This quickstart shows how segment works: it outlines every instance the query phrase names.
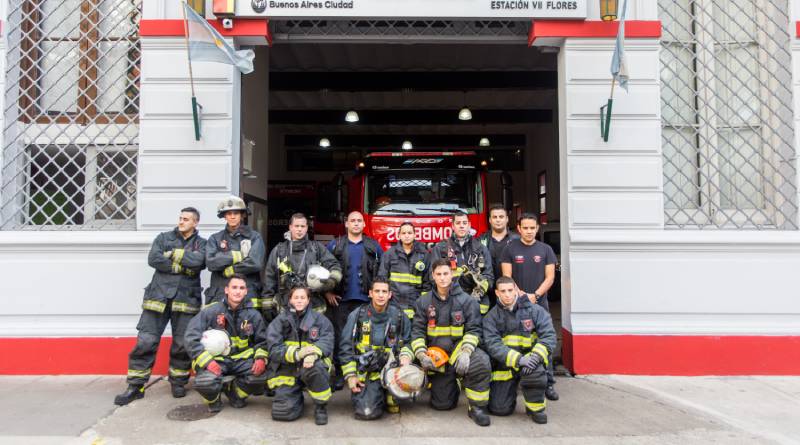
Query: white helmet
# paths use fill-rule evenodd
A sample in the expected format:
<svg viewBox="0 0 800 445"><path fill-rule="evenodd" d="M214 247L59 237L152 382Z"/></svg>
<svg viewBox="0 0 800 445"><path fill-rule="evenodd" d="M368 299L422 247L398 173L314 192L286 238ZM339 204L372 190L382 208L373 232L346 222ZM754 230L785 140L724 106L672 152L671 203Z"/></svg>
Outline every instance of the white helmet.
<svg viewBox="0 0 800 445"><path fill-rule="evenodd" d="M218 204L217 211L218 217L222 218L227 211L234 210L238 210L243 212L247 212L247 208L245 203L240 197L232 195L224 199Z"/></svg>
<svg viewBox="0 0 800 445"><path fill-rule="evenodd" d="M330 278L330 273L327 269L322 266L318 265L313 265L308 269L307 276L307 284L309 288L316 291L321 290L324 286L324 281Z"/></svg>
<svg viewBox="0 0 800 445"><path fill-rule="evenodd" d="M219 329L210 329L203 332L201 340L201 343L206 351L215 356L223 355L224 356L229 354L231 350L231 342L227 332Z"/></svg>
<svg viewBox="0 0 800 445"><path fill-rule="evenodd" d="M393 396L397 399L402 400L414 399L419 396L426 385L426 374L423 369L416 365L412 364L396 367L385 367L381 373L381 382L383 387Z"/></svg>

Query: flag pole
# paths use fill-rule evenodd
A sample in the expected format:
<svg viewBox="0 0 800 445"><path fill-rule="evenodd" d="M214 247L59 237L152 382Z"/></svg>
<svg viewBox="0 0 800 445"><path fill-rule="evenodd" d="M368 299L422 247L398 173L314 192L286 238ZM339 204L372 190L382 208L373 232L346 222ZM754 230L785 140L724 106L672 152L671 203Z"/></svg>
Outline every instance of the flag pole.
<svg viewBox="0 0 800 445"><path fill-rule="evenodd" d="M187 52L188 67L189 73L191 93L192 110L196 142L200 140L200 122L199 105L196 98L193 80L193 74L189 44L188 19L186 15L186 6L188 6L185 0L181 0L184 23L184 34Z"/></svg>
<svg viewBox="0 0 800 445"><path fill-rule="evenodd" d="M612 111L614 91L615 87L616 79L612 74L611 85L611 89L609 98L606 105L605 105L600 108L600 122L601 136L604 142L608 142L610 127Z"/></svg>

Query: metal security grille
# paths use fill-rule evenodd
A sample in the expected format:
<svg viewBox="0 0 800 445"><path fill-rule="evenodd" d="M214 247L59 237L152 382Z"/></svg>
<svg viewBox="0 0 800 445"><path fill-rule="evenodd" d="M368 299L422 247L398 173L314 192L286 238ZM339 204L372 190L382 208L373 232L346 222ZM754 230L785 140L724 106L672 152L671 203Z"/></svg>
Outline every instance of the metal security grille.
<svg viewBox="0 0 800 445"><path fill-rule="evenodd" d="M139 70L141 54L138 31L142 0L9 0L6 81L3 134L0 223L1 229L75 229L130 228L135 227L139 96Z"/></svg>
<svg viewBox="0 0 800 445"><path fill-rule="evenodd" d="M456 40L461 42L471 40L485 43L490 42L515 42L526 43L531 21L488 21L414 20L277 20L270 22L273 38L277 41L323 41L329 43L336 40L361 41L386 41L399 40L406 43L411 40L436 41Z"/></svg>
<svg viewBox="0 0 800 445"><path fill-rule="evenodd" d="M666 225L672 227L758 229L798 229L793 117L789 6L785 0L658 0L663 29L661 59L662 139Z"/></svg>

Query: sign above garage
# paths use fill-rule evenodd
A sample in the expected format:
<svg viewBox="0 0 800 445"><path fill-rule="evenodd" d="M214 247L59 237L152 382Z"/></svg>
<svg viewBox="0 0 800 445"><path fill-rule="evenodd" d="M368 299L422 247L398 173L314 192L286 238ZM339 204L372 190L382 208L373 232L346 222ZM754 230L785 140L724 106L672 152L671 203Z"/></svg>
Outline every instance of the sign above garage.
<svg viewBox="0 0 800 445"><path fill-rule="evenodd" d="M587 15L587 0L238 0L235 7L237 17L300 18L318 18L329 17L367 19L391 18L396 19L532 19L536 18L559 19L585 19Z"/></svg>

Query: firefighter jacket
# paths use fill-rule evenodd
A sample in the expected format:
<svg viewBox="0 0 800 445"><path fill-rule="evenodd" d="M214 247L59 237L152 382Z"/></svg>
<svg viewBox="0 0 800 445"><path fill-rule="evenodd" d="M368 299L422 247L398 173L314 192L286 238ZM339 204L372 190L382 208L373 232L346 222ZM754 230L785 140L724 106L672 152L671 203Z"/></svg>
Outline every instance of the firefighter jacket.
<svg viewBox="0 0 800 445"><path fill-rule="evenodd" d="M309 268L313 265L320 265L331 271L331 278L338 282L341 280L342 269L338 261L321 243L310 240L306 237L300 240L285 240L274 247L267 260L264 275L264 289L261 303L264 310L287 307L287 292L295 285L307 286L306 275Z"/></svg>
<svg viewBox="0 0 800 445"><path fill-rule="evenodd" d="M299 314L293 309L282 310L269 325L267 332L267 344L271 359L271 366L275 369L281 368L286 369L295 369L299 364L295 354L302 348L308 346L313 347L319 359L323 360L327 365L331 367L331 357L334 347L334 329L330 321L324 315L312 310L310 304L303 313Z"/></svg>
<svg viewBox="0 0 800 445"><path fill-rule="evenodd" d="M415 241L410 253L406 254L401 242L396 243L382 256L378 276L389 281L392 297L390 301L402 308L409 318L413 317L414 310L412 306L422 292L430 289L430 283L428 279L429 255L428 251L424 244Z"/></svg>
<svg viewBox="0 0 800 445"><path fill-rule="evenodd" d="M396 358L404 354L413 360L413 355L409 346L411 330L411 322L402 310L396 306L389 304L383 312L377 312L371 303L367 303L350 313L345 324L340 341L339 358L342 368L342 374L345 378L358 374L358 358L369 351L374 350L376 354L381 354L388 358L390 350ZM370 380L380 378L380 369L370 371Z"/></svg>
<svg viewBox="0 0 800 445"><path fill-rule="evenodd" d="M206 292L206 303L225 298L224 289L230 276L236 273L245 274L248 290L247 298L254 299L254 304L258 307L258 298L262 289L262 284L260 275L264 265L266 250L263 240L259 233L247 226L241 225L232 234L227 227L209 238L206 251L206 265L211 273L210 285ZM242 252L242 242L249 242L250 248L247 257Z"/></svg>
<svg viewBox="0 0 800 445"><path fill-rule="evenodd" d="M154 240L148 255L148 264L155 269L151 282L145 288L142 309L163 313L170 304L172 311L193 314L198 313L202 305L201 294L200 272L204 269L205 261L206 240L200 236L196 230L188 239L184 239L177 228L171 231L160 233ZM165 252L173 252L169 258L165 256Z"/></svg>
<svg viewBox="0 0 800 445"><path fill-rule="evenodd" d="M468 294L472 294L478 285L469 272L476 274L482 282L479 291L482 295L480 306L480 313L485 314L489 308L487 292L493 286L494 280L493 266L488 248L477 239L469 235L463 246L460 246L458 240L453 236L439 242L432 248L429 261L432 262L440 258L450 261L453 272L454 281L457 280L459 286Z"/></svg>
<svg viewBox="0 0 800 445"><path fill-rule="evenodd" d="M423 292L415 304L415 314L412 322L411 347L414 354L429 347L437 346L443 349L450 357L449 363L454 365L463 344L469 344L477 348L480 342L482 333L481 324L481 317L478 302L456 286L451 286L447 298L443 300L438 296L435 289L427 292Z"/></svg>
<svg viewBox="0 0 800 445"><path fill-rule="evenodd" d="M194 369L204 369L211 360L222 361L268 358L267 341L267 329L259 311L252 306L252 302L246 299L241 304L236 310L232 310L228 304L227 298L223 296L223 300L215 301L206 306L190 321L185 334L185 344L188 354L192 358ZM225 356L213 356L205 350L201 342L203 332L210 329L219 329L227 332L231 342L231 352Z"/></svg>
<svg viewBox="0 0 800 445"><path fill-rule="evenodd" d="M556 346L557 339L550 314L543 308L537 304L533 304L526 298L520 297L514 305L510 308L503 307L500 302L490 310L483 320L483 334L484 348L499 368L507 370L512 369L517 371L521 356L530 352L538 354L543 358L543 362L547 367L551 355Z"/></svg>
<svg viewBox="0 0 800 445"><path fill-rule="evenodd" d="M377 276L383 250L378 242L372 238L365 235L361 237L364 251L361 257L361 262L359 270L359 289L363 295L368 295L369 290L373 280ZM349 267L348 240L347 236L338 236L333 243L332 253L342 267L343 278L337 287L337 294L344 295L348 288L349 284Z"/></svg>

